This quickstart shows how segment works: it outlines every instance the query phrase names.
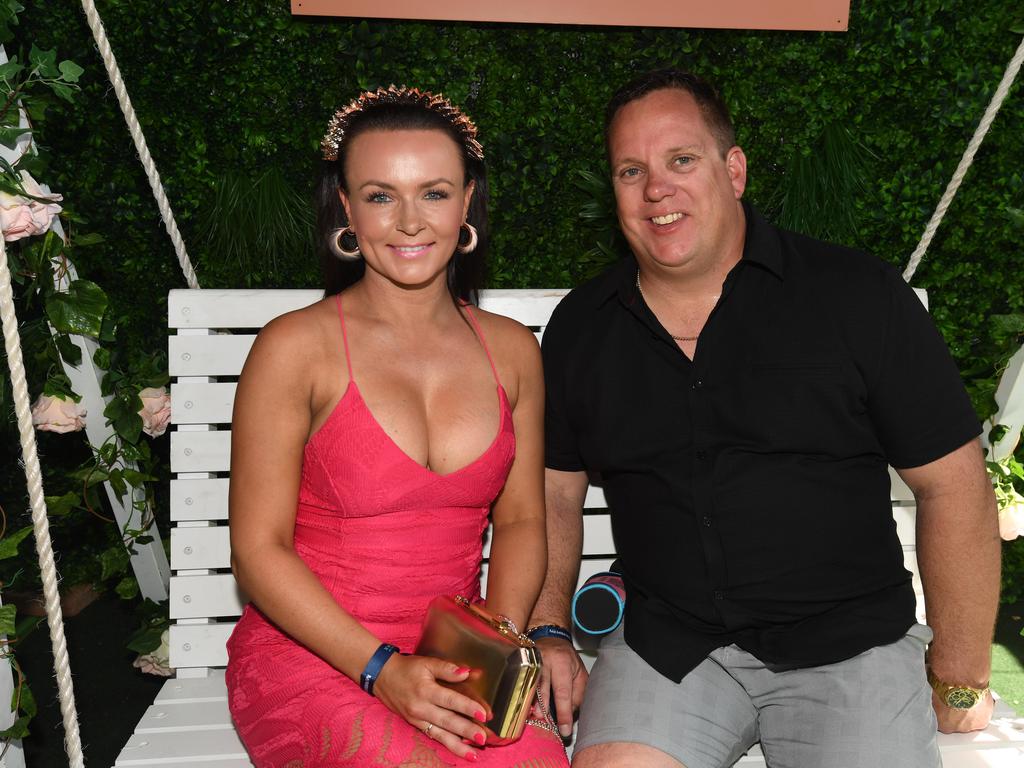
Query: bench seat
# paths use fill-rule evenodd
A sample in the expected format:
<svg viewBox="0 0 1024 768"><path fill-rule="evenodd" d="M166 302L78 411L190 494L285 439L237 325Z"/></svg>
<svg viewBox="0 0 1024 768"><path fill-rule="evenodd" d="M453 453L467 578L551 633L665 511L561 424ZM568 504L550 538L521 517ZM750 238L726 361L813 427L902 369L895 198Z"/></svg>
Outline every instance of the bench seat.
<svg viewBox="0 0 1024 768"><path fill-rule="evenodd" d="M174 290L169 294L169 365L172 382L171 484L170 591L170 662L177 672L163 687L115 762L115 766L200 766L204 768L242 768L251 765L229 718L223 669L227 661L225 644L246 601L230 571L230 546L227 524L228 473L230 466L230 420L237 378L259 328L280 314L316 302L323 293L312 290ZM1000 700L993 725L977 734L939 735L945 768L1024 766L1024 723ZM578 584L610 566L616 554L603 490L591 485L584 506L584 555ZM533 328L539 339L550 315L567 290L500 290L483 292L481 304L487 310L508 315ZM912 573L921 618L925 609L915 553L915 509L912 495L896 474L891 471L894 525L903 545L906 568ZM736 765L753 768L765 763L756 747ZM596 657L593 650L583 649L584 660L590 666ZM484 557L489 554L489 541L485 540Z"/></svg>

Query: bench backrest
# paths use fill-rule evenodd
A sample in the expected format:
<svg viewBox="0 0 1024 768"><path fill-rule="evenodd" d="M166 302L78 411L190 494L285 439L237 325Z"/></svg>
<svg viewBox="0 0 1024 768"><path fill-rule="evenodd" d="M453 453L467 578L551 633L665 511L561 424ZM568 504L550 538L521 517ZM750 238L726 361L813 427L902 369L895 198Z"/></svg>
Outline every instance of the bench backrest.
<svg viewBox="0 0 1024 768"><path fill-rule="evenodd" d="M205 676L210 668L227 664L226 641L245 602L231 573L227 506L230 460L230 425L236 381L258 329L277 316L320 300L321 290L174 290L169 293L169 367L172 380L171 485L170 490L171 540L169 613L173 621L170 634L170 662L180 677ZM540 339L551 313L568 289L542 290L484 290L480 305L489 311L507 315L532 328ZM584 554L579 581L608 568L615 556L607 507L600 487L590 486L585 503ZM912 495L893 472L894 515L909 569L914 573L919 606L923 606L914 550L914 511Z"/></svg>

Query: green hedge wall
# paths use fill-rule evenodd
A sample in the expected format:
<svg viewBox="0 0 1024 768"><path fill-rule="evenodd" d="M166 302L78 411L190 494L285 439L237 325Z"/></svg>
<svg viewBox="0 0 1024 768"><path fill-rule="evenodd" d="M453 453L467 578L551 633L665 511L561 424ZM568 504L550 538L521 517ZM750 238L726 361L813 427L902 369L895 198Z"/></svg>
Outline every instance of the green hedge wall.
<svg viewBox="0 0 1024 768"><path fill-rule="evenodd" d="M1019 0L852 0L849 32L843 34L573 27L292 18L285 0L174 2L163 0L100 0L99 10L204 287L313 286L320 280L310 246L302 242L273 260L233 254L211 244L201 223L217 205L220 177L249 177L276 169L299 199L308 199L320 136L331 112L364 88L396 82L445 91L479 123L491 173L493 244L490 286L549 287L573 285L601 264L596 242L612 243L614 229L601 136L604 106L612 91L637 71L670 63L702 73L722 88L750 161L749 198L780 221L803 221L802 229L873 251L893 263L905 265L1024 30ZM108 290L119 322L118 349L138 357L163 349L166 291L185 284L78 3L29 3L7 52L25 57L28 40L86 67L76 102L53 107L41 139L49 148L50 168L38 177L64 195L78 232L101 232L107 242L75 252L80 272ZM999 362L1012 347L1015 335L992 319L1024 311L1024 273L1018 269L1023 231L1013 214L1024 206L1024 82L1015 86L913 283L930 291L932 312L960 364L981 416L989 415ZM61 462L59 448L51 446L51 474ZM840 173L826 160L836 152L842 157Z"/></svg>
<svg viewBox="0 0 1024 768"><path fill-rule="evenodd" d="M601 137L602 109L611 92L635 71L666 63L692 68L720 85L732 110L751 163L749 198L772 214L801 162L814 164L829 126L844 126L861 151L863 179L846 199L826 203L809 221L851 220L840 239L905 264L1019 40L1020 9L1016 0L967 3L938 0L854 0L847 34L573 27L292 18L284 1L168 3L163 0L105 0L97 4L204 286L310 286L318 283L315 261L302 247L275 263L223 258L200 238L199 215L212 204L216 177L229 173L256 175L269 168L280 169L297 192L308 196L319 137L331 111L362 88L395 82L443 90L478 120L488 155L492 184L493 253L490 284L497 287L569 286L593 267L584 254L608 230L608 219L586 222L578 215L593 195L580 185L580 171L605 174ZM107 244L82 252L82 270L107 288L123 312L122 332L129 346L158 344L166 290L184 283L83 17L74 3L39 3L24 12L20 34L85 66L84 92L62 121L50 121L45 138L56 158L50 180L91 229L107 235ZM1010 95L914 282L930 290L933 314L963 368L978 377L993 373L989 316L1023 310L1024 278L1014 266L1022 245L1007 209L1023 207L1024 100L1020 83ZM980 411L986 409L991 376L976 393Z"/></svg>

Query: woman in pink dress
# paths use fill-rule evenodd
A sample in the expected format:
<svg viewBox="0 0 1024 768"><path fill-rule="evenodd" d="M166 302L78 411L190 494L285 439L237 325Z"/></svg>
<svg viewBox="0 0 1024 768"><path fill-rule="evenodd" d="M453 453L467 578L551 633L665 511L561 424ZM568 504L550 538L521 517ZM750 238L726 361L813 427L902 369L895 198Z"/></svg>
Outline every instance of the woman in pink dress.
<svg viewBox="0 0 1024 768"><path fill-rule="evenodd" d="M260 332L239 379L232 430L231 535L233 571L250 602L229 642L228 699L234 722L257 768L332 766L434 767L470 763L505 768L563 768L568 765L561 739L541 721L531 721L521 739L508 746L484 746L481 705L440 683L464 680L470 672L445 661L413 655L427 605L435 596L462 594L478 600L482 539L490 514L494 525L485 607L523 626L539 593L546 566L542 456L543 387L538 346L530 331L512 320L473 308L487 243L484 155L473 124L446 99L413 89L392 88L365 93L334 115L322 144L324 163L318 194L318 222L325 241L326 298L275 320Z"/></svg>

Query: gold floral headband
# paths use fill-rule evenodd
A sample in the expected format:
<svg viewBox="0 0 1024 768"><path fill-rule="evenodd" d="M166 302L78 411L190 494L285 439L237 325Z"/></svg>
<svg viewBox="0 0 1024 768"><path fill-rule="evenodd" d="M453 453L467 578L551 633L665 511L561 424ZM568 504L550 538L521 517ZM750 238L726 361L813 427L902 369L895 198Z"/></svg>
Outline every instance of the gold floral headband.
<svg viewBox="0 0 1024 768"><path fill-rule="evenodd" d="M339 148L349 127L352 117L375 106L388 104L418 106L435 113L446 119L461 137L465 149L469 155L478 160L484 160L483 148L477 139L477 128L466 115L442 95L403 86L392 85L387 88L379 88L375 91L366 91L332 116L326 133L321 142L322 157L327 161L338 160Z"/></svg>

